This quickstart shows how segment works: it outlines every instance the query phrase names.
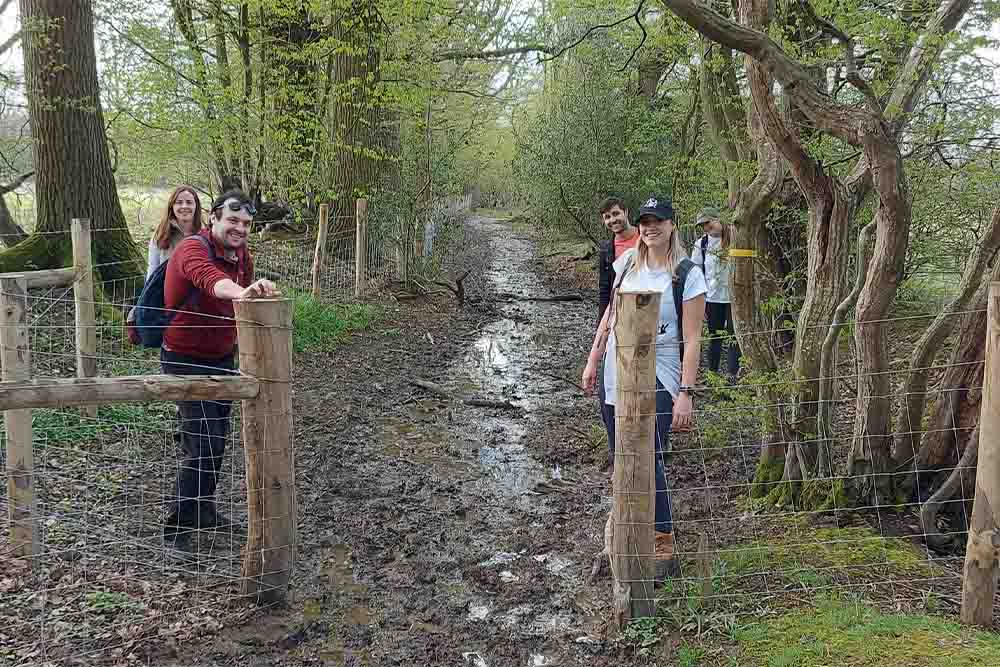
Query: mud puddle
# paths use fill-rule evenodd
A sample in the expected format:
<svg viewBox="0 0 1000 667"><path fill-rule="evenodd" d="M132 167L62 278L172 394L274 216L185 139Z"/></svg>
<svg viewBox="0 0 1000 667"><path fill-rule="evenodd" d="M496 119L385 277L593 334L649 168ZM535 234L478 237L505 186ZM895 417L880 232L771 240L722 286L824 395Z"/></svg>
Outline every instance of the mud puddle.
<svg viewBox="0 0 1000 667"><path fill-rule="evenodd" d="M596 605L589 594L580 590L582 566L580 553L561 553L532 542L527 536L559 526L557 518L562 511L543 490L565 482L559 465L543 465L533 454L529 443L540 427L539 417L560 383L537 372L554 361L541 354L535 340L551 333L553 318L566 317L567 306L505 297L494 300L499 317L484 323L466 338L465 351L432 380L456 395L512 403L517 409L477 408L423 394L383 424L382 441L386 454L429 469L436 485L452 489L446 498L431 495L426 504L442 515L442 531L464 568L435 587L435 594L461 615L450 622L468 624L466 639L454 638L466 664L492 664L493 642L484 638L497 631L532 642L555 637L574 639L586 634L599 619L589 611ZM536 268L532 242L513 236L507 224L481 219L468 223L491 246L489 265L482 269L487 295L550 296ZM554 664L544 650L525 656L525 664ZM571 305L569 315L579 318L584 306Z"/></svg>

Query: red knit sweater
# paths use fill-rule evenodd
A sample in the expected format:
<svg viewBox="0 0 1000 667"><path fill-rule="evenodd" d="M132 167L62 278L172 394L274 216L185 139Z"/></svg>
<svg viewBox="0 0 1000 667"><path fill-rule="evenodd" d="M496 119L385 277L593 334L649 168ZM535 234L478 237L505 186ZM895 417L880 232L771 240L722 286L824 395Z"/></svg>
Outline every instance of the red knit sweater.
<svg viewBox="0 0 1000 667"><path fill-rule="evenodd" d="M214 287L220 281L228 278L245 288L254 281L253 261L246 247L238 249L236 261L226 259L223 247L212 238L209 229L199 233L210 240L214 248L214 259L204 244L193 238L186 239L179 244L169 260L164 283L165 308L180 310L164 333L163 347L172 352L203 359L216 360L232 354L236 341L236 331L232 301L217 299L214 294Z"/></svg>

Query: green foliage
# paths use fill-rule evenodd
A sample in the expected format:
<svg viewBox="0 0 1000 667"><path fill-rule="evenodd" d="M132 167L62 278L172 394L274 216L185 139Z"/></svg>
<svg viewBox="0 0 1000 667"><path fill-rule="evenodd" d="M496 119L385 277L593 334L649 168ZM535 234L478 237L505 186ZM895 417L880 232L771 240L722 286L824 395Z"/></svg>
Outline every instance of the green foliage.
<svg viewBox="0 0 1000 667"><path fill-rule="evenodd" d="M127 594L122 592L104 591L95 591L87 594L87 599L88 607L94 611L101 613L114 612L134 605Z"/></svg>
<svg viewBox="0 0 1000 667"><path fill-rule="evenodd" d="M85 418L77 410L47 409L36 409L32 411L33 436L37 442L44 442L54 445L76 445L83 446L97 443L118 433L127 428L156 432L162 430L165 419L169 419L173 412L167 404L154 403L149 405L121 404L99 406L96 419Z"/></svg>
<svg viewBox="0 0 1000 667"><path fill-rule="evenodd" d="M293 343L295 352L332 352L351 332L368 328L380 317L380 310L375 306L364 304L351 304L329 305L316 300L310 295L299 293L291 293L294 300L294 311L293 320L294 332Z"/></svg>
<svg viewBox="0 0 1000 667"><path fill-rule="evenodd" d="M835 655L837 664L878 665L885 667L966 666L991 664L1000 649L1000 637L992 633L966 628L952 621L925 615L887 615L855 598L834 595L817 597L812 606L744 626L735 633L741 647L735 664L758 664L772 666L818 667L830 664L830 657Z"/></svg>
<svg viewBox="0 0 1000 667"><path fill-rule="evenodd" d="M684 131L695 102L695 71L689 60L693 42L687 30L669 13L647 18L648 42L638 53L632 65L667 50L675 64L650 98L639 93L632 69L621 69L637 44L638 35L622 28L582 44L555 62L546 63L541 90L513 120L518 133L512 176L533 217L558 234L603 237L605 233L596 209L603 198L612 195L621 196L633 209L651 194L672 196L679 221L690 221L697 208L709 203L721 203L723 179L717 156L696 143L693 158L688 152L693 135ZM569 28L596 24L629 10L614 5L592 9L556 6L552 12ZM575 218L582 220L585 233Z"/></svg>

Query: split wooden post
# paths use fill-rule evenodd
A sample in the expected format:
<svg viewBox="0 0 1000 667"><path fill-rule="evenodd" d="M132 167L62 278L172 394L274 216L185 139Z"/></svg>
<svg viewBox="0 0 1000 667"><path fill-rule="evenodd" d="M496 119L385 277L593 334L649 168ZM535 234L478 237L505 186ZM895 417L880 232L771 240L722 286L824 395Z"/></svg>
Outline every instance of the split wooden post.
<svg viewBox="0 0 1000 667"><path fill-rule="evenodd" d="M73 267L76 273L74 285L76 357L77 378L95 377L97 373L97 341L95 299L91 241L91 221L87 219L76 219L72 220L71 232L73 255ZM98 406L87 406L82 409L84 415L96 419Z"/></svg>
<svg viewBox="0 0 1000 667"><path fill-rule="evenodd" d="M997 579L1000 568L998 553L1000 549L1000 282L992 282L989 288L984 376L979 427L979 449L973 510L968 533L963 582L961 617L962 623L987 627L992 626L994 597L997 589Z"/></svg>
<svg viewBox="0 0 1000 667"><path fill-rule="evenodd" d="M366 281L367 259L368 201L359 197L356 202L356 224L355 247L355 298L362 298Z"/></svg>
<svg viewBox="0 0 1000 667"><path fill-rule="evenodd" d="M409 269L410 251L412 239L411 225L400 216L398 218L398 227L400 235L399 242L396 248L397 269L399 281L405 284L409 285Z"/></svg>
<svg viewBox="0 0 1000 667"><path fill-rule="evenodd" d="M31 557L40 554L38 522L34 486L32 411L28 409L4 410L4 417L10 540L16 557ZM24 276L8 276L0 279L0 354L2 358L2 381L22 381L30 379L31 367L28 316L27 281Z"/></svg>
<svg viewBox="0 0 1000 667"><path fill-rule="evenodd" d="M292 409L291 398L292 330L292 300L282 298L235 301L241 372L259 379L260 391L256 398L242 401L242 432L245 451L249 520L247 545L243 563L241 593L262 605L285 601L297 543L297 518L294 461L291 438Z"/></svg>
<svg viewBox="0 0 1000 667"><path fill-rule="evenodd" d="M654 548L655 486L654 444L656 409L655 345L659 319L661 293L653 291L618 292L615 330L616 346L616 421L615 440L613 529L611 559L614 578L613 600L615 621L621 628L631 619L654 617L656 613Z"/></svg>
<svg viewBox="0 0 1000 667"><path fill-rule="evenodd" d="M319 213L318 233L314 256L314 260L312 270L312 295L315 299L319 300L321 296L321 281L326 259L326 253L329 223L329 204L320 204Z"/></svg>

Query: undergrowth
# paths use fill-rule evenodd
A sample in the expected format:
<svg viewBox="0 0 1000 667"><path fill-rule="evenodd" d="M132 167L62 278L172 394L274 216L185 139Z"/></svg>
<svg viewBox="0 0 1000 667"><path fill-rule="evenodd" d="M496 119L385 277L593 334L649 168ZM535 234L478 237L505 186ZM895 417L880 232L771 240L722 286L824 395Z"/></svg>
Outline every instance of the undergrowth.
<svg viewBox="0 0 1000 667"><path fill-rule="evenodd" d="M639 619L628 625L621 639L622 645L637 656L664 657L669 664L735 667L754 664L770 667L824 667L830 665L905 667L1000 664L1000 635L963 627L950 618L936 615L935 592L925 591L923 607L888 607L870 594L867 585L893 578L917 583L952 575L930 561L907 540L887 538L868 527L828 528L810 526L800 517L776 518L778 529L759 540L736 549L723 550L710 563L697 561L697 555L684 563L684 578L670 580L660 590L656 619ZM707 581L698 572L711 573ZM851 591L837 589L846 583Z"/></svg>
<svg viewBox="0 0 1000 667"><path fill-rule="evenodd" d="M351 332L368 328L377 321L381 314L381 308L367 304L327 304L317 300L308 294L294 292L290 295L294 300L293 333L293 345L295 352L333 352L338 344L344 341Z"/></svg>

